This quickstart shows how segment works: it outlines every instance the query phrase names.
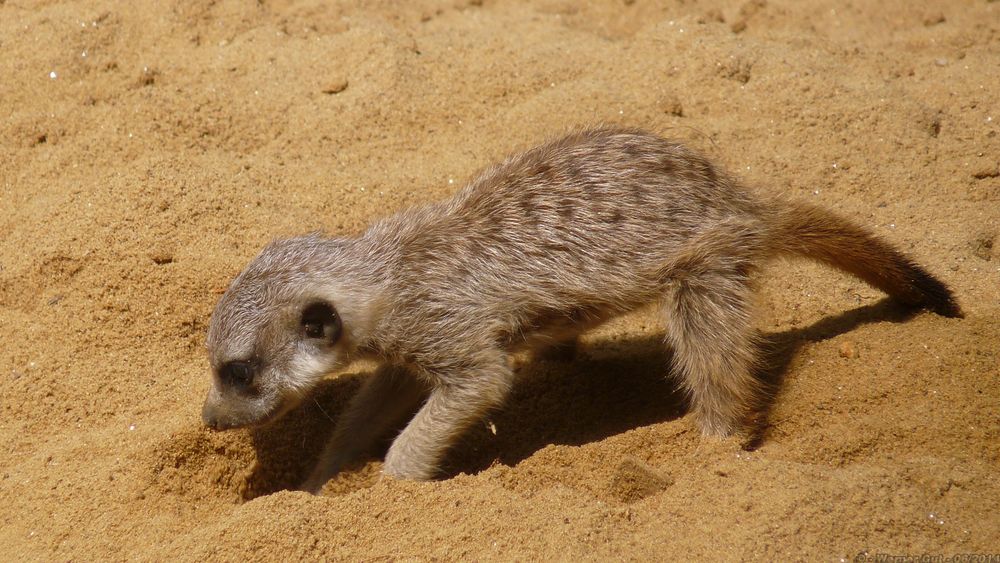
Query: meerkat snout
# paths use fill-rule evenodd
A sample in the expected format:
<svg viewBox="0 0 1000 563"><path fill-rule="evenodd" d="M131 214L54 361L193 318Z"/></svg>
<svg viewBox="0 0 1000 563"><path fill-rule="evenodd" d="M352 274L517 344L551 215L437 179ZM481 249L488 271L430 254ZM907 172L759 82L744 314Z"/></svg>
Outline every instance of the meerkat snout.
<svg viewBox="0 0 1000 563"><path fill-rule="evenodd" d="M215 377L217 381L203 407L202 416L204 423L211 428L218 430L222 430L243 425L242 421L252 417L231 406L235 403L246 404L252 403L254 397L260 395L260 390L255 386L260 370L257 362L250 360L234 360L222 364L216 371ZM238 402L232 398L236 396L242 397ZM228 409L222 406L229 404Z"/></svg>

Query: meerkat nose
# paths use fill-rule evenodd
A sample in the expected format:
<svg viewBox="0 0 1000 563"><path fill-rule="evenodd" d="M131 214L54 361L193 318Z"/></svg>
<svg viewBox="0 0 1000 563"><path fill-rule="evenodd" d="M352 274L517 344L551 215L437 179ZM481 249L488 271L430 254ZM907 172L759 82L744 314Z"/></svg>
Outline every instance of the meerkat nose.
<svg viewBox="0 0 1000 563"><path fill-rule="evenodd" d="M222 424L216 411L210 404L206 403L203 407L202 412L202 420L206 426L213 430L224 430L226 426Z"/></svg>

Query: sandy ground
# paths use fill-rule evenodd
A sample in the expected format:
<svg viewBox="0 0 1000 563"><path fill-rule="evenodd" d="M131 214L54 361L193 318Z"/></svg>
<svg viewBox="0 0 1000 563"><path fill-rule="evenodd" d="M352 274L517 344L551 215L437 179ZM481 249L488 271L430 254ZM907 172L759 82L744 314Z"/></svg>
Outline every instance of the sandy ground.
<svg viewBox="0 0 1000 563"><path fill-rule="evenodd" d="M206 0L153 2L0 0L0 547L10 560L382 558L501 559L852 558L857 554L1000 553L1000 392L998 358L1000 295L1000 3L981 0L941 2L820 0L539 2L378 2ZM574 127L598 121L641 126L701 147L751 184L826 205L873 228L951 284L968 315L964 320L903 314L879 292L841 274L804 263L778 263L761 278L760 319L779 392L760 443L700 438L670 380L655 315L639 313L592 334L574 363L534 362L506 408L468 435L448 458L446 479L425 484L380 480L378 459L341 476L319 498L285 490L304 477L331 422L369 368L331 377L313 400L268 430L208 433L198 414L209 382L203 342L210 310L232 276L271 238L315 230L347 235L390 211L448 195L485 164Z"/></svg>

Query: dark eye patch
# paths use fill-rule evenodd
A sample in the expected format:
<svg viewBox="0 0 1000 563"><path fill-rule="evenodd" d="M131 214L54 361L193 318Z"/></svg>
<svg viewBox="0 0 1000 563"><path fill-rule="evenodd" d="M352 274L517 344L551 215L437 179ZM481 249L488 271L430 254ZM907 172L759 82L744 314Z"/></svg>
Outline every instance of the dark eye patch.
<svg viewBox="0 0 1000 563"><path fill-rule="evenodd" d="M313 339L323 339L332 345L339 339L342 327L340 318L336 311L328 302L317 302L306 306L303 310L301 318L301 326L305 337Z"/></svg>
<svg viewBox="0 0 1000 563"><path fill-rule="evenodd" d="M257 372L257 368L253 363L244 361L233 361L223 364L218 371L219 377L224 385L240 389L245 389L250 387L253 383Z"/></svg>

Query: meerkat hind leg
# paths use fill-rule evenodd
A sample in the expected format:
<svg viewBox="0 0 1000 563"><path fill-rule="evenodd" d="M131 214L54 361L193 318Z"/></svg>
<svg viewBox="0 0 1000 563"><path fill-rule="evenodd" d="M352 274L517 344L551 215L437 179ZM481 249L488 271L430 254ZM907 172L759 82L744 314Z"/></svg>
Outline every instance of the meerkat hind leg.
<svg viewBox="0 0 1000 563"><path fill-rule="evenodd" d="M704 434L726 436L741 428L754 408L759 385L753 374L758 358L758 343L751 322L751 289L745 275L732 268L718 271L702 271L692 278L679 281L667 297L665 304L667 339L672 348L674 366L691 401L691 409Z"/></svg>
<svg viewBox="0 0 1000 563"><path fill-rule="evenodd" d="M427 387L421 380L401 367L384 365L364 382L361 388L351 400L337 422L332 435L326 444L314 469L299 488L304 491L316 493L347 464L355 461L398 424L416 409L419 402L427 396Z"/></svg>
<svg viewBox="0 0 1000 563"><path fill-rule="evenodd" d="M496 361L463 368L461 373L449 374L448 378L432 390L427 400L407 426L393 442L385 459L384 473L397 478L417 480L425 480L433 478L438 470L440 461L446 451L463 432L475 422L481 419L489 409L499 406L509 391L513 376L505 357L497 357Z"/></svg>

